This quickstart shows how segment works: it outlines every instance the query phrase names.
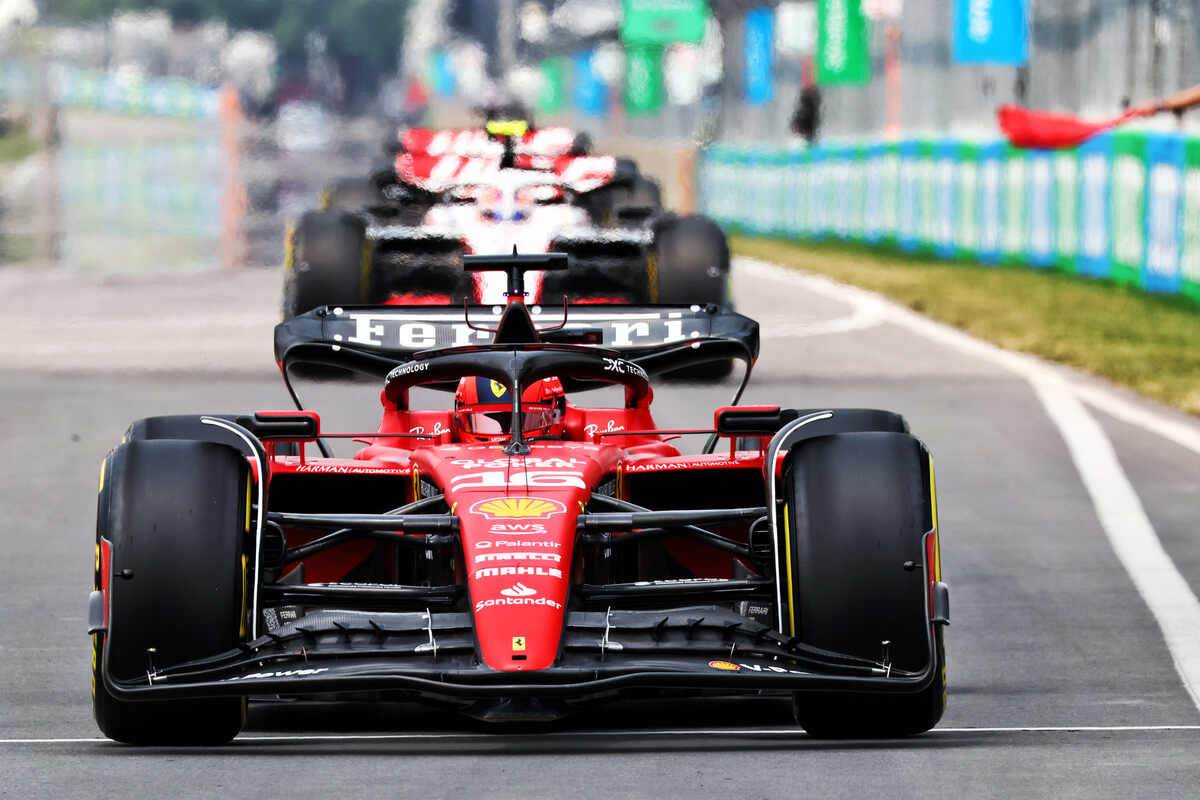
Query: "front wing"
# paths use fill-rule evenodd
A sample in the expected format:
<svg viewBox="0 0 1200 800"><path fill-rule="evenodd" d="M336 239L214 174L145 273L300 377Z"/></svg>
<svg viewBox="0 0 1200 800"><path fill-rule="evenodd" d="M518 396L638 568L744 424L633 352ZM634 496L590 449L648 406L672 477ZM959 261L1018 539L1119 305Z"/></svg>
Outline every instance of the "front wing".
<svg viewBox="0 0 1200 800"><path fill-rule="evenodd" d="M934 680L935 659L932 627L929 634L929 658L925 670L916 672L807 646L722 607L691 606L666 610L631 610L600 612L568 612L562 650L554 668L529 672L493 670L479 663L471 614L459 613L327 611L314 613L228 652L162 669L152 668L134 680L117 680L104 668L104 683L114 695L127 700L251 695L306 696L333 693L399 691L431 699L460 700L521 697L576 702L633 689L671 689L740 691L839 691L903 693L922 691Z"/></svg>

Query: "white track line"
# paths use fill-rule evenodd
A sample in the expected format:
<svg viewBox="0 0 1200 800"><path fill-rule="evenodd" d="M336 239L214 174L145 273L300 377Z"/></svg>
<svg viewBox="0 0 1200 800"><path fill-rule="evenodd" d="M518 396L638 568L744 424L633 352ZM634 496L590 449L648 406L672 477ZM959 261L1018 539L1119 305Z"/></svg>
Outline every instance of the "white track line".
<svg viewBox="0 0 1200 800"><path fill-rule="evenodd" d="M884 322L884 316L878 304L864 302L854 305L851 313L831 319L806 322L796 322L781 318L777 320L768 319L760 320L762 339L804 338L823 335L842 334L878 326Z"/></svg>
<svg viewBox="0 0 1200 800"><path fill-rule="evenodd" d="M1133 486L1122 469L1109 439L1067 382L1056 378L1034 378L1031 382L1045 409L1060 431L1086 488L1113 549L1158 622L1177 671L1194 703L1200 708L1200 603L1162 546Z"/></svg>
<svg viewBox="0 0 1200 800"><path fill-rule="evenodd" d="M618 737L712 737L781 736L808 737L800 727L782 728L653 729L604 730L509 734L499 731L495 733L416 732L412 733L258 735L238 736L231 744L275 744L354 741L373 741L462 740L495 742L518 739L532 739L543 740ZM1098 726L1094 725L1062 726L956 727L936 728L924 735L1002 734L1011 733L1121 733L1200 732L1199 724L1159 724L1143 725ZM87 738L18 738L0 739L0 745L76 744L116 744L105 738L91 737ZM897 744L912 740L898 739ZM204 752L203 747L195 752Z"/></svg>
<svg viewBox="0 0 1200 800"><path fill-rule="evenodd" d="M1109 391L1088 385L1074 385L1075 393L1090 405L1120 420L1147 430L1171 441L1200 455L1200 430L1187 424L1144 409Z"/></svg>
<svg viewBox="0 0 1200 800"><path fill-rule="evenodd" d="M1136 425L1200 454L1200 430L1147 409L1140 408L1105 389L1076 383L1067 373L1030 356L1008 351L925 317L874 293L755 259L739 258L736 265L741 273L779 280L852 304L872 304L886 319L923 337L1003 367L1029 381L1047 413L1061 433L1113 549L1159 625L1181 681L1196 707L1200 710L1200 602L1165 551L1105 432L1083 405L1081 398L1129 423Z"/></svg>

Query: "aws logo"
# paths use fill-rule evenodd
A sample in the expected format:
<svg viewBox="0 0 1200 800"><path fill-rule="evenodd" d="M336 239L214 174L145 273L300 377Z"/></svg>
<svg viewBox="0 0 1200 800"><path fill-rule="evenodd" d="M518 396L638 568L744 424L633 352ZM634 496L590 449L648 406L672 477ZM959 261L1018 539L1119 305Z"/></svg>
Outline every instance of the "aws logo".
<svg viewBox="0 0 1200 800"><path fill-rule="evenodd" d="M470 512L483 515L488 520L522 518L520 519L545 519L555 514L565 513L566 509L565 505L557 500L535 497L505 497L482 500L471 506Z"/></svg>

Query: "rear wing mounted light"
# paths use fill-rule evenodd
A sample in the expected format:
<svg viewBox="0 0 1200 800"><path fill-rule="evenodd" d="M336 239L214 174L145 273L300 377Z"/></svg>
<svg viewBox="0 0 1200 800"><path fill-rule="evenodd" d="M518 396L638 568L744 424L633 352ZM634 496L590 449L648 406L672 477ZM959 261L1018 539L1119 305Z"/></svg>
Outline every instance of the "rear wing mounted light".
<svg viewBox="0 0 1200 800"><path fill-rule="evenodd" d="M564 253L518 254L514 245L512 255L467 255L463 257L464 270L468 272L504 272L508 279L507 296L511 298L524 296L523 276L526 271L562 271L568 269L568 256Z"/></svg>

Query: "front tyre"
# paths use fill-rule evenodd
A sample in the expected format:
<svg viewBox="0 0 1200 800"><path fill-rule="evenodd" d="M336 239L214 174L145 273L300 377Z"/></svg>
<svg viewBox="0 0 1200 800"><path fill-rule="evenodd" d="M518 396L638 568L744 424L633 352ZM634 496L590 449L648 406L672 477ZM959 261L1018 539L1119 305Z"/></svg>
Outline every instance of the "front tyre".
<svg viewBox="0 0 1200 800"><path fill-rule="evenodd" d="M786 457L783 476L786 548L781 557L781 573L789 592L785 631L811 646L873 660L880 660L883 640L890 642L891 663L898 669L916 672L932 667L933 680L916 693L805 692L794 695L795 720L812 736L838 738L907 736L931 729L941 717L947 700L943 626L930 623L930 581L940 580L931 461L920 441L902 432L861 432L821 436L798 443ZM934 661L930 665L930 636Z"/></svg>
<svg viewBox="0 0 1200 800"><path fill-rule="evenodd" d="M251 476L245 460L236 450L219 444L186 440L143 440L126 443L111 451L102 466L97 519L95 586L107 589L107 633L93 634L92 675L93 714L102 733L119 742L142 745L201 745L226 743L238 733L244 720L245 699L220 697L201 700L128 700L116 698L103 683L104 668L116 680L144 680L147 671L234 649L244 634L247 546Z"/></svg>

